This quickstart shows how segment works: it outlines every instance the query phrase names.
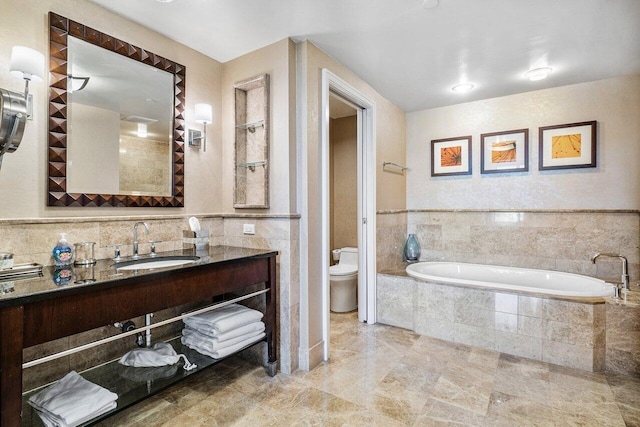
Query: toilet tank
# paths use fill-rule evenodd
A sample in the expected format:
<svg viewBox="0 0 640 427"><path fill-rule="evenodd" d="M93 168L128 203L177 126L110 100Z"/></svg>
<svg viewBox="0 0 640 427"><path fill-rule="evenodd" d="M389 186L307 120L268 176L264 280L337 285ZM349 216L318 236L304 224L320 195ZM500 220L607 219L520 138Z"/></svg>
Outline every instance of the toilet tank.
<svg viewBox="0 0 640 427"><path fill-rule="evenodd" d="M346 247L341 249L339 264L344 265L358 265L358 249L353 247Z"/></svg>

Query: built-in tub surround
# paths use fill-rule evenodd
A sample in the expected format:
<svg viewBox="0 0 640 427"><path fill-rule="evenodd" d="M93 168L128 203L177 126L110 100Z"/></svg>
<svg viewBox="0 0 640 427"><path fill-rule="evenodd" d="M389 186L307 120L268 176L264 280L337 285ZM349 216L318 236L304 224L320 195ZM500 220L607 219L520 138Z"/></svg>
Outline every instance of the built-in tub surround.
<svg viewBox="0 0 640 427"><path fill-rule="evenodd" d="M556 296L541 296L418 281L401 273L399 275L377 274L377 318L379 322L412 330L419 334L494 350L514 355L594 372L602 371L605 367L605 306L603 298L579 299L560 299Z"/></svg>
<svg viewBox="0 0 640 427"><path fill-rule="evenodd" d="M615 286L598 279L580 275L546 270L526 269L522 268L451 262L419 262L408 266L406 270L407 274L416 279L427 282L469 286L473 287L535 294L563 296L568 297L604 297L613 296Z"/></svg>
<svg viewBox="0 0 640 427"><path fill-rule="evenodd" d="M407 232L416 234L422 249L420 261L452 261L560 271L607 279L620 279L620 261L616 259L600 259L594 265L590 258L597 252L617 253L627 257L629 264L629 273L632 281L640 277L640 215L638 211L575 210L561 211L495 211L470 210L464 211L442 210L409 210Z"/></svg>

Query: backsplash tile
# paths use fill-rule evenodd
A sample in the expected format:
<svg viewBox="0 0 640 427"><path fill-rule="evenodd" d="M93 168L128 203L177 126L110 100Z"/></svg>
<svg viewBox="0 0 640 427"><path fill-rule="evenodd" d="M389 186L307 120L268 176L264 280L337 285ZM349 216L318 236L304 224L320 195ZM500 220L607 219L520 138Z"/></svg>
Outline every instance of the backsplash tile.
<svg viewBox="0 0 640 427"><path fill-rule="evenodd" d="M571 211L541 212L445 211L432 211L410 210L407 214L407 233L416 233L422 249L421 261L447 261L472 262L519 267L554 270L599 277L607 279L617 279L621 274L620 260L607 258L599 259L595 265L589 260L595 252L610 252L623 255L628 258L630 275L633 281L640 277L640 214L632 212L593 212Z"/></svg>

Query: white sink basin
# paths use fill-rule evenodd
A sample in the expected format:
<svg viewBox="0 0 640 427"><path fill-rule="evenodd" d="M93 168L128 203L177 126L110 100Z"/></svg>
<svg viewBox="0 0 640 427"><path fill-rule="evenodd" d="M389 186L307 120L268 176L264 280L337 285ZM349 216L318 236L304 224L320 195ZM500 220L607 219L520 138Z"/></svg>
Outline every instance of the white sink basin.
<svg viewBox="0 0 640 427"><path fill-rule="evenodd" d="M197 256L181 256L164 256L153 258L146 258L135 260L125 261L117 263L111 265L111 268L114 268L118 270L131 270L154 269L179 266L194 263L201 258Z"/></svg>

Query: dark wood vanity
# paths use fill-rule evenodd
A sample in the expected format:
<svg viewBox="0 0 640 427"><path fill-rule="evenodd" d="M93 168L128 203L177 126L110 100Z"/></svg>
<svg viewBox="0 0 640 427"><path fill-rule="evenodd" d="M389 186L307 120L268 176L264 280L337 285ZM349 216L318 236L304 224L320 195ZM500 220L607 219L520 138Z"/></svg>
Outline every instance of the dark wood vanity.
<svg viewBox="0 0 640 427"><path fill-rule="evenodd" d="M223 247L213 247L201 255L200 260L192 264L177 267L116 273L110 260L98 261L95 267L96 282L75 284L73 280L62 286L53 283L50 272L44 278L16 280L14 292L0 296L0 424L5 427L21 425L23 348L28 347L142 315L194 302L213 301L215 297L241 293L250 286L266 290L264 318L268 356L267 373L275 376L277 340L276 325L276 251ZM136 401L146 397L142 395Z"/></svg>

